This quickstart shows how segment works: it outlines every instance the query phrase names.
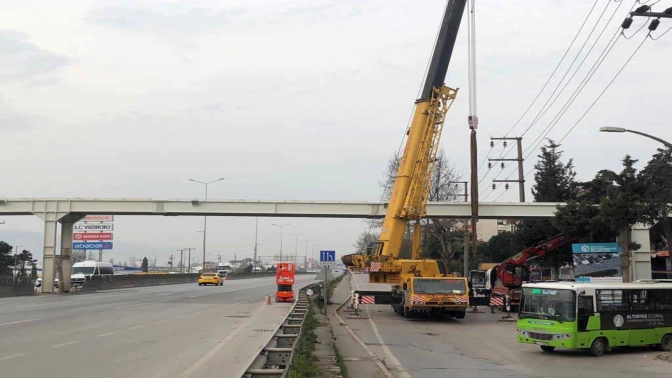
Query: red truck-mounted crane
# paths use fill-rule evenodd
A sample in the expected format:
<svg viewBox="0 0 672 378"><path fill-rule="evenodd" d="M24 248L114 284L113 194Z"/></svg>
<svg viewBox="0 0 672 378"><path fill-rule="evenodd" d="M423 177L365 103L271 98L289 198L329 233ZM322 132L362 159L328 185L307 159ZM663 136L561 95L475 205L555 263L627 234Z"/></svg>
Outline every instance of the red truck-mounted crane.
<svg viewBox="0 0 672 378"><path fill-rule="evenodd" d="M530 277L529 270L527 263L530 259L543 256L549 252L560 248L573 242L576 238L567 236L561 234L544 241L537 245L526 249L511 257L487 271L486 276L489 280L489 287L492 291L490 295L490 306L501 307L505 306L505 296L510 295L510 306L516 309L520 302L522 284L528 282Z"/></svg>
<svg viewBox="0 0 672 378"><path fill-rule="evenodd" d="M296 267L294 263L278 263L276 267L276 283L277 287L276 296L276 302L293 302L294 298L293 286L295 282Z"/></svg>

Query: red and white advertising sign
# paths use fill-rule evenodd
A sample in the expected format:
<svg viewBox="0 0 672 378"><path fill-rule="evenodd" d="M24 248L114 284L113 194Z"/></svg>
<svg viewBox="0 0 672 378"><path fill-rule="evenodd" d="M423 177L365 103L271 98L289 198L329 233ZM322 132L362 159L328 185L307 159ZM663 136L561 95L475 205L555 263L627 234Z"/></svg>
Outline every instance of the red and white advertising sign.
<svg viewBox="0 0 672 378"><path fill-rule="evenodd" d="M73 240L79 240L77 241L86 240L100 241L107 240L113 240L113 233L74 233L73 236Z"/></svg>
<svg viewBox="0 0 672 378"><path fill-rule="evenodd" d="M87 222L99 222L97 221L104 222L111 222L115 219L113 215L88 215L83 219L80 221Z"/></svg>

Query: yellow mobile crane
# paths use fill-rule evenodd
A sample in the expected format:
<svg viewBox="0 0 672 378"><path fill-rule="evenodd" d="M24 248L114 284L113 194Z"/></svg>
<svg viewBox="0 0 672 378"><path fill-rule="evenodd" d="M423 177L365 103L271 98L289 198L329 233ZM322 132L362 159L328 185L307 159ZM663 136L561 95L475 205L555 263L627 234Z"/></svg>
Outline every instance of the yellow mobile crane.
<svg viewBox="0 0 672 378"><path fill-rule="evenodd" d="M463 318L469 304L467 278L451 277L442 261L421 258L420 220L426 216L426 204L432 182L432 176L441 134L446 114L456 97L457 90L444 86L444 81L467 0L449 0L447 5L420 98L416 103L405 146L378 241L371 244L365 253L346 255L341 258L346 266L368 268L370 282L392 284L392 291L358 291L361 304L389 304L400 315L408 317L414 312L426 312ZM412 259L399 259L403 237L409 222L413 222Z"/></svg>

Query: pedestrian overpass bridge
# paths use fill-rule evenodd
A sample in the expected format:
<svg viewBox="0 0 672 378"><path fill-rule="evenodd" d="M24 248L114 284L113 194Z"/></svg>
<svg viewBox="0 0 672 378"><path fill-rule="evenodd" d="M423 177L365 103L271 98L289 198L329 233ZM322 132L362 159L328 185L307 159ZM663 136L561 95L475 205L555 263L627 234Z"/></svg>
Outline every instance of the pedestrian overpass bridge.
<svg viewBox="0 0 672 378"><path fill-rule="evenodd" d="M359 218L370 219L383 217L387 208L387 203L342 201L288 201L242 200L125 199L43 198L4 199L0 198L0 216L34 215L44 220L43 277L42 292L52 292L55 269L59 269L65 291L69 288L70 268L70 258L72 247L72 233L74 224L87 215L187 216L291 217L336 218ZM478 212L478 219L540 219L553 217L558 205L563 207L564 203L493 203L479 203ZM469 219L471 215L471 204L464 202L429 202L427 206L427 218ZM648 227L643 226L633 230L633 240L644 246L649 246ZM57 223L61 223L60 242L60 254L56 253L58 230ZM650 262L647 275L650 279ZM637 278L647 278L645 273Z"/></svg>

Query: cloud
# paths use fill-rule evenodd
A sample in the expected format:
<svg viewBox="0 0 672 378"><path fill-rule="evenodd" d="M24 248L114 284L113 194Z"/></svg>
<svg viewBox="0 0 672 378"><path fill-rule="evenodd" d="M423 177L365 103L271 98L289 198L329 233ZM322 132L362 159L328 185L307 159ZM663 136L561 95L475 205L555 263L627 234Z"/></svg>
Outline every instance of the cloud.
<svg viewBox="0 0 672 378"><path fill-rule="evenodd" d="M91 23L123 29L129 29L139 31L167 31L179 33L201 33L222 27L230 17L234 17L246 13L245 9L241 8L226 10L218 10L196 7L180 4L162 4L151 8L129 7L114 6L98 9L90 12L87 18Z"/></svg>
<svg viewBox="0 0 672 378"><path fill-rule="evenodd" d="M0 30L0 79L5 80L21 80L32 79L41 75L53 72L67 65L71 61L68 57L50 52L40 48L30 42L26 34L10 30Z"/></svg>

